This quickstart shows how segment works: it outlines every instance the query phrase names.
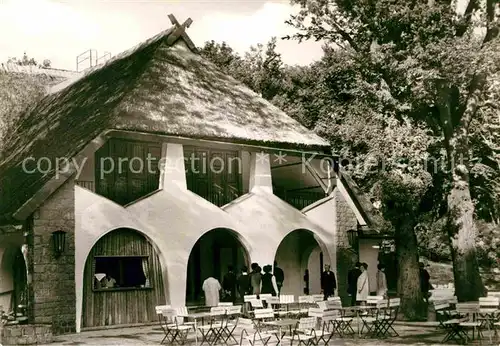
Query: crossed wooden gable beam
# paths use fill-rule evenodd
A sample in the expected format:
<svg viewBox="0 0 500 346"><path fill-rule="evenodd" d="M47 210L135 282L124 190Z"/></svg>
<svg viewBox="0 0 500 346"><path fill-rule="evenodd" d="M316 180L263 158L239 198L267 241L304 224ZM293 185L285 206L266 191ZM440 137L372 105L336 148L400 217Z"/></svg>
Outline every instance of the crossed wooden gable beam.
<svg viewBox="0 0 500 346"><path fill-rule="evenodd" d="M167 45L173 45L180 37L184 40L190 49L196 51L197 49L195 45L187 34L185 29L189 28L193 21L190 17L181 25L178 21L173 14L169 14L168 16L172 24L175 28L170 34L167 39Z"/></svg>

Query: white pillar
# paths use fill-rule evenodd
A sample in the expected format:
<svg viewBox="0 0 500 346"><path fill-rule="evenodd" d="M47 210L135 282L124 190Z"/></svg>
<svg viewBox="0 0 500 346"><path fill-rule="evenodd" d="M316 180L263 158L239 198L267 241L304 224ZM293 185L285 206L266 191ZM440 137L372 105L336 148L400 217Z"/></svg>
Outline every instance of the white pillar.
<svg viewBox="0 0 500 346"><path fill-rule="evenodd" d="M169 186L176 185L185 191L187 187L184 157L183 145L174 143L163 143L162 148L160 185L160 189L168 190Z"/></svg>
<svg viewBox="0 0 500 346"><path fill-rule="evenodd" d="M270 159L270 155L266 153L260 152L251 152L251 158L249 190L251 192L255 188L260 188L271 194L273 193L272 182L271 168Z"/></svg>

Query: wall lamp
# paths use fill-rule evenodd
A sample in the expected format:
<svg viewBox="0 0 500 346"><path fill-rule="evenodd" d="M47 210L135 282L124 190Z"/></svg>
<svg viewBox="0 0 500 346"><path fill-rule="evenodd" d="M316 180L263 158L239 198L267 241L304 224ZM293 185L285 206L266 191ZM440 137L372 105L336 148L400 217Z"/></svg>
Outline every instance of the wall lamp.
<svg viewBox="0 0 500 346"><path fill-rule="evenodd" d="M61 230L59 230L52 233L52 240L53 244L54 254L56 258L60 257L63 252L64 252L65 248L66 232Z"/></svg>

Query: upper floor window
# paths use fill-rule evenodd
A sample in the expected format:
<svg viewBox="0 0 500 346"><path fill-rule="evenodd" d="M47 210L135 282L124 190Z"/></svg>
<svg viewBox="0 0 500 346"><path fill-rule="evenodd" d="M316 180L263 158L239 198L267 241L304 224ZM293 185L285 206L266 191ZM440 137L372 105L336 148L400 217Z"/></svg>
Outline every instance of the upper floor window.
<svg viewBox="0 0 500 346"><path fill-rule="evenodd" d="M96 192L109 199L119 204L124 205L134 201L159 188L159 164L161 156L161 145L157 143L140 142L128 141L120 139L111 139L95 153L95 170Z"/></svg>
<svg viewBox="0 0 500 346"><path fill-rule="evenodd" d="M215 149L211 149L189 146L184 146L185 165L186 171L187 185L188 189L214 204L221 207L242 195L242 185L241 181L242 165L242 161L238 151L231 151Z"/></svg>

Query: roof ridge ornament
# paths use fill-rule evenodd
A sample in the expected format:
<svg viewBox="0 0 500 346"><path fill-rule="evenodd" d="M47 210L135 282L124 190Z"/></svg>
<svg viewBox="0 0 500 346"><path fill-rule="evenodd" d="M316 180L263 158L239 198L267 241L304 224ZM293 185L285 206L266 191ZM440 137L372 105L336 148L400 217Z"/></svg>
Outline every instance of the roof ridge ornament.
<svg viewBox="0 0 500 346"><path fill-rule="evenodd" d="M181 25L178 21L173 14L169 14L168 16L172 24L175 28L168 36L167 41L167 45L172 46L181 36L187 44L190 49L196 52L196 47L192 41L187 34L185 30L190 27L193 21L190 17Z"/></svg>

